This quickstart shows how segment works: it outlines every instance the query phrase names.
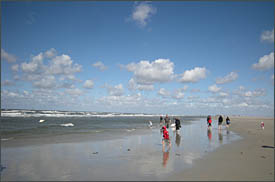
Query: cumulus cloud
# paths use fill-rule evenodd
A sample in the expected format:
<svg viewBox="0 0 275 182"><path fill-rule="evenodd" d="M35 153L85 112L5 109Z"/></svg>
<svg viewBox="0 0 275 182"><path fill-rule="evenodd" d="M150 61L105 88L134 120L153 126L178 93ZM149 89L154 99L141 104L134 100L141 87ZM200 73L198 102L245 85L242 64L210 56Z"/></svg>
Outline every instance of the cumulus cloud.
<svg viewBox="0 0 275 182"><path fill-rule="evenodd" d="M102 71L104 71L108 68L100 61L97 62L91 65L94 67L97 68Z"/></svg>
<svg viewBox="0 0 275 182"><path fill-rule="evenodd" d="M174 75L173 68L174 70L174 63L172 62L168 59L158 59L152 62L146 61L145 60L138 63L131 63L127 65L126 64L126 69L129 71L134 73L134 78L137 83L143 85L151 85L155 83L162 83L167 82L172 80Z"/></svg>
<svg viewBox="0 0 275 182"><path fill-rule="evenodd" d="M17 72L19 69L19 65L17 64L11 66L12 71L13 71Z"/></svg>
<svg viewBox="0 0 275 182"><path fill-rule="evenodd" d="M94 84L93 80L86 80L83 85L83 87L89 89L93 88Z"/></svg>
<svg viewBox="0 0 275 182"><path fill-rule="evenodd" d="M184 88L177 89L175 90L173 96L172 94L172 98L177 99L183 99L184 97L184 92L188 87L189 86L185 86Z"/></svg>
<svg viewBox="0 0 275 182"><path fill-rule="evenodd" d="M131 90L141 90L139 91L144 90L154 90L154 85L149 85L137 84L135 80L132 78L131 78L128 83L128 89Z"/></svg>
<svg viewBox="0 0 275 182"><path fill-rule="evenodd" d="M273 69L274 67L274 52L271 52L269 55L265 55L259 59L258 63L253 64L252 67L254 69L258 70L262 70Z"/></svg>
<svg viewBox="0 0 275 182"><path fill-rule="evenodd" d="M66 92L67 93L71 95L72 96L79 96L83 94L83 91L78 88L75 88L71 89L67 89Z"/></svg>
<svg viewBox="0 0 275 182"><path fill-rule="evenodd" d="M170 96L170 92L168 91L164 88L160 88L160 91L159 89L158 94L164 98L166 98Z"/></svg>
<svg viewBox="0 0 275 182"><path fill-rule="evenodd" d="M198 80L205 79L206 77L206 71L207 71L205 67L195 67L194 69L185 71L181 76L180 81L181 82L185 83L186 82L190 82L194 83L200 81Z"/></svg>
<svg viewBox="0 0 275 182"><path fill-rule="evenodd" d="M268 31L268 30L263 32L261 35L261 41L272 42L274 42L274 28L272 31Z"/></svg>
<svg viewBox="0 0 275 182"><path fill-rule="evenodd" d="M156 12L157 11L155 7L154 7L150 4L146 2L142 2L135 6L131 16L132 20L136 21L141 27L145 27L150 19Z"/></svg>
<svg viewBox="0 0 275 182"><path fill-rule="evenodd" d="M29 63L25 62L24 61L21 65L21 68L23 72L27 72L32 73L37 71L43 64L43 53L40 53L36 56L32 57L31 61Z"/></svg>
<svg viewBox="0 0 275 182"><path fill-rule="evenodd" d="M250 90L245 89L245 87L241 86L239 88L234 90L233 93L234 94L242 97L243 98L249 98L253 97L253 98L261 96L265 96L266 94L266 89L262 88L259 88L252 91Z"/></svg>
<svg viewBox="0 0 275 182"><path fill-rule="evenodd" d="M229 95L229 94L225 92L221 92L218 94L222 97L225 97Z"/></svg>
<svg viewBox="0 0 275 182"><path fill-rule="evenodd" d="M223 84L231 82L237 79L238 78L238 74L234 72L232 72L230 73L224 77L220 78L217 78L216 80L216 84Z"/></svg>
<svg viewBox="0 0 275 182"><path fill-rule="evenodd" d="M1 60L3 61L4 60L10 63L16 62L16 57L13 55L8 53L3 49L1 49Z"/></svg>
<svg viewBox="0 0 275 182"><path fill-rule="evenodd" d="M114 85L116 86L111 86L106 84L105 87L107 88L109 95L114 96L122 96L124 93L124 89L122 84Z"/></svg>
<svg viewBox="0 0 275 182"><path fill-rule="evenodd" d="M51 58L55 56L56 56L57 52L54 48L50 48L52 49L47 50L44 54L46 58Z"/></svg>
<svg viewBox="0 0 275 182"><path fill-rule="evenodd" d="M82 66L78 64L74 63L70 56L65 54L57 55L57 51L53 48L52 48L44 52L40 52L38 55L32 56L28 62L24 62L19 66L13 65L12 68L15 71L21 68L22 72L20 79L24 81L30 81L35 88L49 89L62 88L69 88L73 89L73 85L72 83L77 81L80 82L82 81L75 77L75 74L82 71ZM46 62L45 59L49 59Z"/></svg>
<svg viewBox="0 0 275 182"><path fill-rule="evenodd" d="M243 96L248 97L253 97L264 96L266 93L265 89L257 89L253 91L247 91L242 94Z"/></svg>
<svg viewBox="0 0 275 182"><path fill-rule="evenodd" d="M46 73L51 74L61 74L70 75L79 72L81 72L82 68L82 66L76 63L74 65L72 60L69 55L62 54L61 56L57 56L52 59Z"/></svg>
<svg viewBox="0 0 275 182"><path fill-rule="evenodd" d="M220 91L221 89L221 87L217 87L217 85L215 84L210 86L209 85L208 89L210 92L214 92L215 93Z"/></svg>
<svg viewBox="0 0 275 182"><path fill-rule="evenodd" d="M33 83L35 87L49 89L55 88L56 86L56 80L54 76L52 75L49 75L45 76L41 79L36 81Z"/></svg>

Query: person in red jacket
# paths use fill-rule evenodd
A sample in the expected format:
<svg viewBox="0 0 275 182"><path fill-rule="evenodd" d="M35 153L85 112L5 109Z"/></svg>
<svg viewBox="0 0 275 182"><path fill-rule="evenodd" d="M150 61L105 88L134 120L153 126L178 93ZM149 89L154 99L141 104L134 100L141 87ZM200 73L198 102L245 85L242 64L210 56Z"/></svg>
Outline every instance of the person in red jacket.
<svg viewBox="0 0 275 182"><path fill-rule="evenodd" d="M171 145L171 144L169 136L169 133L167 129L166 130L166 126L164 126L162 128L163 132L163 136L162 143L164 148L165 141L166 142L170 143L168 144Z"/></svg>
<svg viewBox="0 0 275 182"><path fill-rule="evenodd" d="M212 124L212 120L210 114L207 118L208 129L211 129Z"/></svg>

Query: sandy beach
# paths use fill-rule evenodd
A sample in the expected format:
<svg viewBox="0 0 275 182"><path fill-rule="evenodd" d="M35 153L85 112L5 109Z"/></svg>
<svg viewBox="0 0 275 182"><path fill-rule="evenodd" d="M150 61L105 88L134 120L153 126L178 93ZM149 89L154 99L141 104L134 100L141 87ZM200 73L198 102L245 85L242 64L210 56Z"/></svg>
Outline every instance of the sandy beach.
<svg viewBox="0 0 275 182"><path fill-rule="evenodd" d="M242 139L220 147L215 151L210 153L204 157L195 161L193 167L182 172L170 176L164 180L193 181L264 181L274 181L274 119L245 117L231 117L231 123L230 130L235 132L240 135ZM265 126L263 131L260 127L260 121L264 121Z"/></svg>

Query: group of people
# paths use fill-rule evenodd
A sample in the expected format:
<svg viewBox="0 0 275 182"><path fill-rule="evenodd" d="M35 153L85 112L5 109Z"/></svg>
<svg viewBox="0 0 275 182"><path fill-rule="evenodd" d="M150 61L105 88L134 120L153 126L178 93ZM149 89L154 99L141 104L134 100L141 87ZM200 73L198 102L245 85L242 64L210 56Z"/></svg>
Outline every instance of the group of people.
<svg viewBox="0 0 275 182"><path fill-rule="evenodd" d="M212 120L210 115L208 115L207 119L208 129L211 129L212 125ZM223 121L223 117L220 115L218 119L218 129L221 130L222 123ZM230 120L228 116L227 115L226 122L226 127L229 128L230 122Z"/></svg>
<svg viewBox="0 0 275 182"><path fill-rule="evenodd" d="M170 139L169 137L169 133L167 129L169 128L172 122L170 118L169 118L167 114L166 115L164 118L161 116L160 117L160 126L161 130L160 131L162 132L163 136L162 142L163 146L164 149L165 143L165 142L169 144L170 147L171 145ZM181 127L180 119L177 117L174 118L174 123L177 135L178 135L179 131Z"/></svg>

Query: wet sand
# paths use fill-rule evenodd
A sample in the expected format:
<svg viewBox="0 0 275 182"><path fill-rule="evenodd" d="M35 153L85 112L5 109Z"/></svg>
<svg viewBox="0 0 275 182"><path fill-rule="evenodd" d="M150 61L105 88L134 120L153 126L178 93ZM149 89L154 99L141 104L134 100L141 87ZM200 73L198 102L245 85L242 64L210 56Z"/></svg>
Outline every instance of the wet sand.
<svg viewBox="0 0 275 182"><path fill-rule="evenodd" d="M163 180L168 181L169 180L178 181L244 181L242 180L251 181L274 181L274 119L262 118L236 117L232 117L231 120L230 130L240 135L242 139L220 147L216 150L206 155L205 157L195 160L193 167L169 176ZM263 131L260 127L260 121L264 121L265 126ZM214 125L218 123L214 119Z"/></svg>
<svg viewBox="0 0 275 182"><path fill-rule="evenodd" d="M2 159L1 164L4 168L1 173L1 179L5 181L15 181L22 180L27 181L56 180L79 181L104 180L119 181L130 180L143 181L147 180L154 181L159 181L164 179L171 174L176 174L189 168L192 169L194 161L198 160L223 145L238 141L241 138L233 132L228 133L224 130L219 134L216 126L214 127L211 136L207 131L206 121L202 120L193 121L192 124L182 124L182 128L178 134L169 128L171 143L171 149L166 148L163 152L161 141L162 135L157 125L152 129L148 128L143 130L127 130L120 136L112 132L104 134L98 133L98 135L88 134L73 134L43 138L44 137L34 138L14 139L2 142L1 155Z"/></svg>

